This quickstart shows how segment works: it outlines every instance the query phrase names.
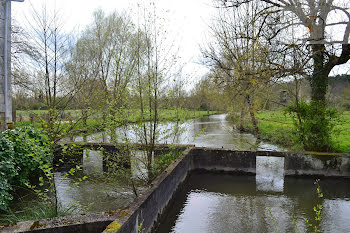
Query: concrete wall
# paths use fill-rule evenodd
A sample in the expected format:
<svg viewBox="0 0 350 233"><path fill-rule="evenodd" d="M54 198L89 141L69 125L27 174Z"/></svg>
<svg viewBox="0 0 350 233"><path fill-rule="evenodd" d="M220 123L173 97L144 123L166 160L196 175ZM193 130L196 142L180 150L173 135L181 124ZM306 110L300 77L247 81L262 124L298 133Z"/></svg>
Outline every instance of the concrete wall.
<svg viewBox="0 0 350 233"><path fill-rule="evenodd" d="M350 154L321 153L309 152L302 153L288 152L262 151L232 151L223 149L201 148L193 148L191 152L193 155L193 162L194 166L193 169L199 169L225 171L231 172L256 173L256 156L261 156L284 157L284 176L310 176L345 177L350 177Z"/></svg>
<svg viewBox="0 0 350 233"><path fill-rule="evenodd" d="M316 154L309 154L309 155L293 153L284 153L285 160L284 171L285 176L316 176L339 177L350 177L350 155L338 155Z"/></svg>
<svg viewBox="0 0 350 233"><path fill-rule="evenodd" d="M193 148L190 153L191 153L193 161L193 165L192 169L203 169L209 171L221 171L239 173L244 173L249 174L247 173L255 174L256 166L256 156L254 153L247 151L234 151L222 149L200 148Z"/></svg>
<svg viewBox="0 0 350 233"><path fill-rule="evenodd" d="M166 172L162 174L162 178L154 181L154 185L144 198L140 199L138 203L132 211L131 216L122 221L117 220L122 226L119 230L111 228L104 232L111 232L136 233L139 226L145 232L149 232L152 228L157 219L162 213L174 194L174 193L185 178L189 171L199 169L208 171L251 174L256 174L256 156L265 156L284 157L285 176L327 176L350 177L350 159L349 155L329 155L325 154L309 155L295 153L283 152L249 151L233 151L222 149L200 148L192 148L180 158L182 160L171 165Z"/></svg>
<svg viewBox="0 0 350 233"><path fill-rule="evenodd" d="M0 130L5 128L4 127L4 116L5 111L4 88L4 45L5 17L5 0L1 0L0 3L0 117L1 123ZM8 121L12 121L12 109L11 86L11 32L11 2L8 3L9 8L8 25L8 48L7 52L8 56L7 71L8 69Z"/></svg>
<svg viewBox="0 0 350 233"><path fill-rule="evenodd" d="M99 232L107 226L105 232L112 232L135 233L142 229L142 232L149 232L166 207L173 197L174 193L192 170L201 169L210 171L251 174L256 174L256 156L267 156L284 157L285 164L284 165L286 176L330 176L350 178L350 155L334 154L306 154L283 152L243 151L233 151L221 149L201 148L187 148L179 158L175 161L160 175L152 182L151 187L147 190L127 209L117 215L109 216L104 215L105 218L90 218L85 221L79 221L79 217L66 217L66 221L54 220L62 225L56 225L48 220L40 220L36 231L30 228L36 221L27 222L25 228L17 228L24 223L20 223L15 227L9 227L1 230L8 232Z"/></svg>
<svg viewBox="0 0 350 233"><path fill-rule="evenodd" d="M110 212L96 213L92 213L81 215L71 216L33 221L29 221L12 224L2 229L0 228L0 232L5 233L23 232L48 233L69 233L73 232L77 233L96 232L101 232L113 221L120 216L124 214L122 211L108 211Z"/></svg>
<svg viewBox="0 0 350 233"><path fill-rule="evenodd" d="M159 216L163 211L173 196L178 186L184 181L192 167L192 155L189 148L155 180L152 183L152 187L145 193L141 196L137 202L131 209L132 214L124 219L117 219L118 223L122 225L118 232L133 233L137 233L141 228L143 232L149 232ZM104 232L117 232L118 229L109 228L111 229L107 230Z"/></svg>
<svg viewBox="0 0 350 233"><path fill-rule="evenodd" d="M75 167L76 164L83 164L83 158L84 150L88 149L91 150L103 151L103 171L107 171L112 168L120 167L129 168L131 167L131 158L130 156L131 150L146 150L147 148L145 145L132 143L128 144L123 144L117 145L110 143L66 143L61 145L57 145L54 151L54 156L53 163L55 166L66 167ZM170 152L179 153L185 150L188 146L180 145L175 147L170 145L156 144L154 150L154 155L157 156L161 155L161 154ZM62 147L66 147L65 151Z"/></svg>

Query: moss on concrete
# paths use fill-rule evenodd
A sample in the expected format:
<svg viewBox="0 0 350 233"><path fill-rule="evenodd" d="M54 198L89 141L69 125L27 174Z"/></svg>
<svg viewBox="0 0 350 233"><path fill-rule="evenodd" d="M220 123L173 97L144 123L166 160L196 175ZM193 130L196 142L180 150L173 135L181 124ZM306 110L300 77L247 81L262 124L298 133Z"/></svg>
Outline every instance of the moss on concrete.
<svg viewBox="0 0 350 233"><path fill-rule="evenodd" d="M121 224L117 221L113 221L112 223L108 225L105 231L106 232L116 232L121 228Z"/></svg>

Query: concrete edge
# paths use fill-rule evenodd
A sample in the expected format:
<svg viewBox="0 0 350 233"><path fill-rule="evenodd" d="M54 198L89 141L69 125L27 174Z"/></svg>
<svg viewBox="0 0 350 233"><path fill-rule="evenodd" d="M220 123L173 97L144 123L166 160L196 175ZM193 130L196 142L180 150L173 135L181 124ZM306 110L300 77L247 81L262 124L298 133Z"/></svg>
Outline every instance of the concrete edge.
<svg viewBox="0 0 350 233"><path fill-rule="evenodd" d="M131 203L129 208L118 210L109 211L97 213L89 213L77 215L72 215L68 216L26 221L9 224L0 225L0 232L9 233L16 232L58 232L67 233L76 231L81 232L101 232L108 228L108 225L114 222L118 225L125 223L134 210L138 209L140 206L158 186L156 185L162 182L169 174L182 160L189 152L194 145L180 145L174 147L176 148L184 150L180 156L164 171L151 183L151 187L142 193L140 195L133 203ZM101 143L92 143L83 146L88 148L95 147L100 147ZM172 144L166 145L160 144L155 146L158 148L169 148L173 146ZM116 148L115 144L106 143L101 144L104 146ZM145 148L140 144L134 144L131 146L135 146L139 148ZM116 224L112 224L112 226L116 226Z"/></svg>
<svg viewBox="0 0 350 233"><path fill-rule="evenodd" d="M16 223L3 225L3 228L0 227L0 231L4 233L21 232L68 232L76 232L79 228L80 232L88 231L95 232L100 232L107 227L108 224L116 219L121 217L128 213L123 210L116 210L114 211L110 211L99 213L89 213L78 215L68 216L37 220L20 222Z"/></svg>
<svg viewBox="0 0 350 233"><path fill-rule="evenodd" d="M130 206L131 207L124 210L109 211L100 213L90 213L79 215L63 217L33 221L21 222L13 224L8 224L2 229L0 225L0 232L73 232L79 230L79 232L103 232L116 232L132 217L138 220L137 211L147 200L151 199L151 196L156 190L170 175L186 157L188 159L188 170L185 174L184 178L176 181L178 183L175 189L179 186L186 177L187 173L194 168L193 161L193 152L202 150L222 152L223 151L241 154L254 154L254 156L294 157L302 156L313 157L323 160L336 159L336 160L345 158L348 162L350 159L350 154L309 153L295 152L258 151L244 151L215 148L198 147L182 145L180 145L186 148L180 156L164 171L151 183L151 187L141 194ZM320 176L321 173L312 170L304 172L301 170L296 169L292 170L285 169L285 176ZM350 176L344 176L334 173L325 173L324 177L350 177ZM212 171L224 172L226 170L218 169L213 169ZM171 200L171 195L170 198L162 208L165 208L166 204ZM226 172L232 172L232 170L227 170ZM255 172L251 172L252 176ZM126 231L118 231L122 233ZM207 168L203 170L208 170Z"/></svg>
<svg viewBox="0 0 350 233"><path fill-rule="evenodd" d="M181 162L183 162L186 157L191 160L190 156L191 156L190 152L195 147L189 147L173 162L151 183L151 187L139 196L133 204L132 203L129 209L128 209L131 214L122 218L116 220L108 225L104 232L104 233L111 232L117 233L124 232L132 232L127 230L123 228L127 222L134 222L134 221L138 222L139 215L139 211L140 207L153 198L152 195L154 195L157 190L162 183L171 175ZM182 180L178 180L178 184L176 185L175 189L172 193L174 194L179 184L181 184L187 176L187 172L191 169L188 169ZM171 195L166 202L162 204L162 209L166 208L167 204L172 199ZM159 213L154 217L153 222L157 220ZM150 229L144 229L146 233ZM142 227L142 222L138 225ZM136 230L136 228L139 226L134 226Z"/></svg>

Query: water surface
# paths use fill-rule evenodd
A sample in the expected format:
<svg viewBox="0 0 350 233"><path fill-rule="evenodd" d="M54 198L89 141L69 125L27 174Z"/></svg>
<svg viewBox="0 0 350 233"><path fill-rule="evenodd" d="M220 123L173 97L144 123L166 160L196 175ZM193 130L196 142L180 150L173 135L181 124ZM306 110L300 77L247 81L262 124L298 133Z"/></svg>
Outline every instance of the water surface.
<svg viewBox="0 0 350 233"><path fill-rule="evenodd" d="M209 147L224 148L236 150L274 150L279 151L283 150L279 147L263 141L257 140L254 135L247 133L242 133L235 129L234 128L231 123L226 120L227 114L220 114L218 115L214 115L203 117L199 119L189 120L180 124L172 122L160 122L158 126L159 135L157 143L180 144L193 144L198 147ZM138 143L142 143L139 126L131 124L127 127L121 127L117 129L116 134L121 142L126 140L130 142ZM111 140L109 136L106 133L102 132L87 136L86 141L89 142L110 142ZM74 141L84 141L83 137L77 137Z"/></svg>
<svg viewBox="0 0 350 233"><path fill-rule="evenodd" d="M121 187L120 182L103 179L104 174L102 162L102 154L97 151L85 151L83 162L83 174L89 178L83 182L78 182L76 177L67 175L67 171L59 171L55 173L55 179L59 204L66 208L74 205L78 211L85 212L86 210L93 211L111 210L125 207L133 201L135 195L130 187L124 186ZM192 144L202 147L211 147L244 150L256 149L261 150L281 150L281 148L265 142L257 141L253 135L248 133L241 133L233 128L231 124L225 119L227 114L220 114L187 121L181 124L177 124L173 122L160 122L158 129L160 133L158 143ZM116 134L120 142L126 141L138 143L142 142L138 125L130 125L127 127L121 127L117 129ZM147 170L144 163L145 157L143 153L133 153L132 166L133 176L146 177ZM111 142L110 138L104 131L87 136L86 142ZM84 141L83 137L76 137L74 141ZM180 132L174 135L174 131Z"/></svg>
<svg viewBox="0 0 350 233"><path fill-rule="evenodd" d="M175 196L175 200L162 217L158 228L153 232L162 233L221 233L244 232L277 232L295 232L295 226L303 233L306 229L305 218L314 219L313 207L317 204L316 186L313 179L303 179L285 178L282 190L272 188L268 191L259 188L255 176L240 176L194 172L187 178L185 185ZM323 232L350 232L350 181L341 179L325 179L320 181L320 187L325 196L321 203L324 207L322 214L322 222L320 227Z"/></svg>

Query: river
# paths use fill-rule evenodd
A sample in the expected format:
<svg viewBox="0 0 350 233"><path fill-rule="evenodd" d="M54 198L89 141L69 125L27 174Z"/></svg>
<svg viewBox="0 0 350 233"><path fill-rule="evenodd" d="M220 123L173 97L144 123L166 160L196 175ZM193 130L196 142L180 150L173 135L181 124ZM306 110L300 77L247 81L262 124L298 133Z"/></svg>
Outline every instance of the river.
<svg viewBox="0 0 350 233"><path fill-rule="evenodd" d="M160 122L158 126L159 137L158 142L159 143L192 144L198 147L208 147L223 148L237 150L266 150L270 151L272 150L279 151L283 150L282 148L259 140L257 141L255 136L249 133L242 133L232 127L232 124L226 120L226 114L220 114L218 115L214 115L203 117L199 119L189 120L183 123L179 124L172 122ZM125 128L119 128L116 133L119 137L119 141L125 141L126 139L130 142L140 143L139 126L135 125L130 125ZM90 142L109 142L111 141L109 136L102 132L103 133L98 133L87 136L85 141ZM75 137L74 141L79 142L84 141L83 137ZM178 133L173 133L176 129Z"/></svg>
<svg viewBox="0 0 350 233"><path fill-rule="evenodd" d="M154 233L230 233L235 232L239 233L254 232L268 233L273 232L315 232L307 229L306 218L323 232L341 233L350 232L350 180L338 179L322 179L319 183L324 196L321 200L317 199L315 180L311 178L285 178L277 185L266 182L263 186L259 185L255 176L239 176L220 174L192 172L180 190L175 194L174 201L167 209L166 214L162 216L160 224ZM319 202L323 207L321 214L322 219L320 224L315 224L315 214L313 209Z"/></svg>
<svg viewBox="0 0 350 233"><path fill-rule="evenodd" d="M74 211L78 212L85 211L99 211L108 210L126 207L136 197L130 187L121 187L121 185L109 181L103 177L102 158L101 153L97 151L90 151L85 153L82 166L84 175L88 175L88 179L83 182L79 182L79 177L73 176L68 176L66 171L61 171L55 172L55 182L57 193L58 201L61 207L66 208L70 208ZM283 150L279 147L262 141L257 141L253 134L245 133L241 133L233 128L231 124L226 119L226 114L220 114L187 121L181 124L177 124L172 122L161 122L158 127L159 133L158 143L193 144L198 147L209 147L224 148L238 150ZM127 128L117 128L118 140L122 142L126 140L130 142L140 142L139 129L137 125L129 125ZM92 134L86 137L86 142L110 142L110 137L104 132ZM132 165L137 168L134 172L139 174L146 168L140 163ZM74 141L79 142L85 139L81 136L77 136ZM139 158L143 156L142 153L135 153L135 157ZM174 134L174 130L180 133Z"/></svg>

